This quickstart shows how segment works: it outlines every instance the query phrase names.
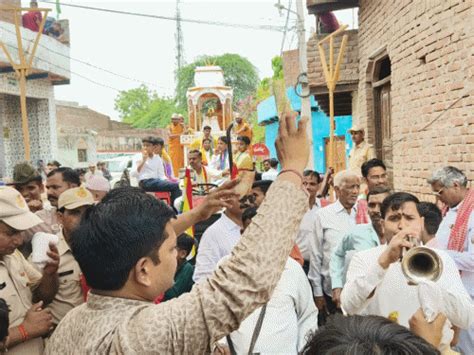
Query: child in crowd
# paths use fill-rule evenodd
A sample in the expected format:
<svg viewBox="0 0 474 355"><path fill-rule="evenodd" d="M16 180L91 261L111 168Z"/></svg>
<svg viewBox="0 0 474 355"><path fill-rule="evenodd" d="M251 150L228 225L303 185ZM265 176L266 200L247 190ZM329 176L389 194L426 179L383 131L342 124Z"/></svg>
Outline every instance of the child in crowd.
<svg viewBox="0 0 474 355"><path fill-rule="evenodd" d="M164 301L174 298L178 297L184 293L190 292L194 283L192 278L194 271L194 267L187 259L192 250L193 246L195 245L195 241L192 237L187 234L183 233L177 239L177 270L174 279L174 286L165 293Z"/></svg>

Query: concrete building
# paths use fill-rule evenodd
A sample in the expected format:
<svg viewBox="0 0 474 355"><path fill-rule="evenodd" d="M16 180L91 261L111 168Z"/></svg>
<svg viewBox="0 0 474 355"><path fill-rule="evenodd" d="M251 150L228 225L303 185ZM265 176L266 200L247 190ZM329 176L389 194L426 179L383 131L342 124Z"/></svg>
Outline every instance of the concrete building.
<svg viewBox="0 0 474 355"><path fill-rule="evenodd" d="M54 96L54 86L68 84L70 79L69 46L43 34L40 41L35 58L32 63L33 69L32 73L27 79L27 104L29 127L31 158L32 163L36 164L39 159L45 160L53 158L57 153L56 118L56 112ZM4 51L0 49L0 177L11 174L13 166L18 162L24 160L24 150L19 93L19 83L12 67ZM18 46L15 33L14 12L3 9L0 13L0 27L1 35L0 40L4 43L14 60L18 62ZM31 47L38 33L22 28L22 34L23 46L26 50ZM0 0L0 6L18 7L22 6L20 0Z"/></svg>
<svg viewBox="0 0 474 355"><path fill-rule="evenodd" d="M354 7L359 7L359 31L349 31L349 49L341 76L339 94L336 98L337 109L346 109L350 101L354 120L366 128L368 142L375 145L378 156L386 162L391 173L395 189L413 192L423 197L428 197L430 190L425 180L434 168L445 165L454 165L465 171L470 178L474 178L474 7L473 1L453 0L388 1L356 0L308 0L307 5L309 13L316 14L322 12ZM322 75L315 37L308 42L308 61L311 90L321 105L318 95L325 94L320 79Z"/></svg>
<svg viewBox="0 0 474 355"><path fill-rule="evenodd" d="M127 124L113 120L108 116L74 102L57 101L56 104L58 151L56 158L64 165L75 167L87 166L88 163L123 155L135 154L141 151L141 142L142 138L148 135L159 136L167 141L167 132L163 129L136 129Z"/></svg>

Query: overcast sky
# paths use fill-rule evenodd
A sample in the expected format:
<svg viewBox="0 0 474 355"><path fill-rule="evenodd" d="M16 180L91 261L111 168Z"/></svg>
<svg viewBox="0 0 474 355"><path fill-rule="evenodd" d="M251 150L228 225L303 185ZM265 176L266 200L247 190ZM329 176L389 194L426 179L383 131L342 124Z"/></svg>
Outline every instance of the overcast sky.
<svg viewBox="0 0 474 355"><path fill-rule="evenodd" d="M175 37L176 23L171 21L100 12L90 10L67 7L66 4L78 4L117 10L175 17L176 5L175 1L73 1L61 0L63 4L60 18L70 20L71 46L71 57L136 80L125 79L96 68L71 60L71 85L56 86L55 93L58 100L75 101L118 120L118 114L114 109L114 100L119 90L126 90L139 86L141 81L149 83L149 87L161 94L172 95L174 91L174 71L176 64ZM280 53L283 33L274 31L236 28L182 22L185 62L191 62L199 55L217 55L227 53L236 53L249 59L257 68L260 78L271 75L271 58ZM213 1L181 0L181 18L239 24L284 26L286 18L286 11L280 16L278 9L274 5L278 0L248 1L223 0ZM353 27L353 10L338 12L338 20ZM295 31L288 33L284 49L294 49L298 45ZM306 15L307 37L315 25L315 19L313 15ZM56 16L55 6L40 1L40 6L53 8L52 14ZM290 13L290 27L294 26L297 15ZM97 85L73 73L79 74L108 87ZM281 0L281 4L288 7L290 0ZM296 0L292 0L292 10L296 11ZM27 5L28 1L23 1L23 6ZM354 11L355 22L358 16Z"/></svg>

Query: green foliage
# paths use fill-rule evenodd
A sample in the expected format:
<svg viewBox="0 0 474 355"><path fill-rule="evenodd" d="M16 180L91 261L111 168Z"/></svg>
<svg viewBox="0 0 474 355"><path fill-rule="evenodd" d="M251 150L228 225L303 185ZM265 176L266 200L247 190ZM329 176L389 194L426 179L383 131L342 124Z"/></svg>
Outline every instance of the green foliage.
<svg viewBox="0 0 474 355"><path fill-rule="evenodd" d="M223 71L226 85L234 88L234 105L240 100L254 93L257 87L259 80L256 68L247 59L236 54L225 54L220 56L203 56L199 57L193 62L181 68L177 74L177 84L176 91L178 107L184 110L187 110L186 93L187 89L194 86L194 69L198 66L205 66L208 62L221 67Z"/></svg>
<svg viewBox="0 0 474 355"><path fill-rule="evenodd" d="M276 56L272 59L273 79L283 79L283 64L282 57L280 56Z"/></svg>
<svg viewBox="0 0 474 355"><path fill-rule="evenodd" d="M136 128L165 128L170 122L171 116L174 112L185 113L185 111L177 109L175 102L172 98L160 97L144 85L134 89L120 92L115 101L115 109L120 113L120 117L125 123L129 123Z"/></svg>
<svg viewBox="0 0 474 355"><path fill-rule="evenodd" d="M257 102L258 103L262 101L271 96L271 79L269 78L264 78L259 84L257 88L255 98Z"/></svg>
<svg viewBox="0 0 474 355"><path fill-rule="evenodd" d="M125 91L121 91L118 95L115 100L115 108L120 114L120 118L126 122L139 113L145 110L149 107L151 99L151 92L145 85L141 85L139 88L133 89Z"/></svg>

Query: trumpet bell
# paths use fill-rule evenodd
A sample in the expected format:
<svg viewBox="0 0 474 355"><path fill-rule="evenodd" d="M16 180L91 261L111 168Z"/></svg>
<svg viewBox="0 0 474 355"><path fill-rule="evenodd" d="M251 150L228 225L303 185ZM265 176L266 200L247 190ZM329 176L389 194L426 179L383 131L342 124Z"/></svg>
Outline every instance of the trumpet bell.
<svg viewBox="0 0 474 355"><path fill-rule="evenodd" d="M406 278L412 283L417 284L422 281L437 281L440 277L443 270L443 265L442 260L438 254L433 250L429 248L420 246L409 249L402 258L401 265L402 271Z"/></svg>

